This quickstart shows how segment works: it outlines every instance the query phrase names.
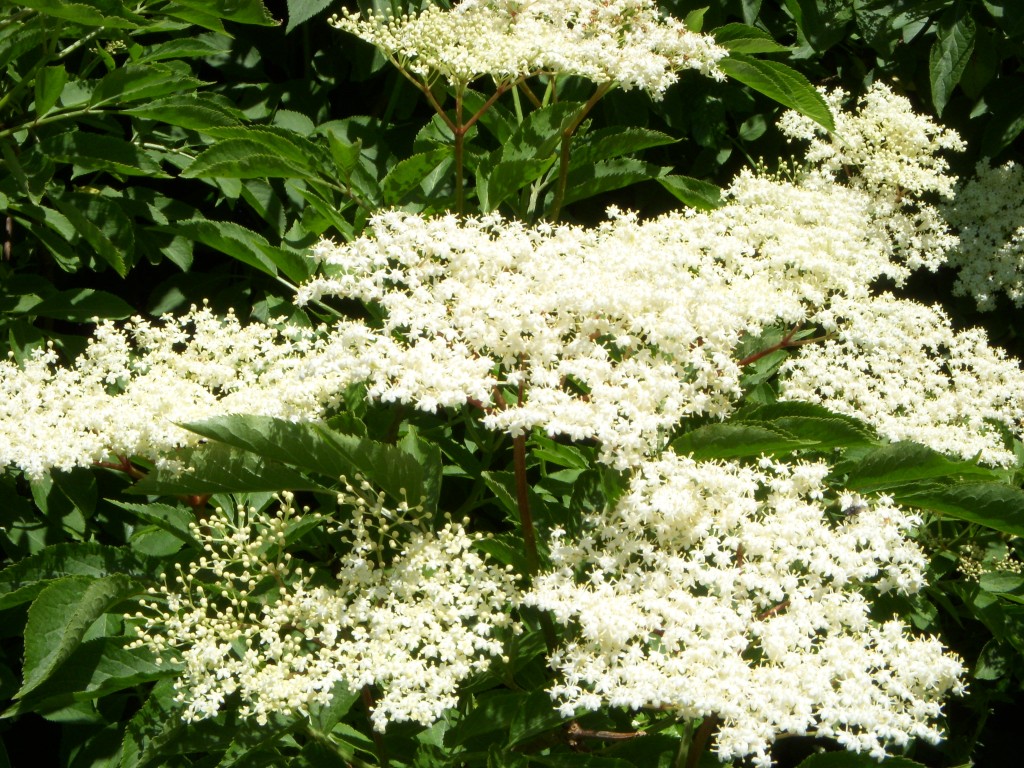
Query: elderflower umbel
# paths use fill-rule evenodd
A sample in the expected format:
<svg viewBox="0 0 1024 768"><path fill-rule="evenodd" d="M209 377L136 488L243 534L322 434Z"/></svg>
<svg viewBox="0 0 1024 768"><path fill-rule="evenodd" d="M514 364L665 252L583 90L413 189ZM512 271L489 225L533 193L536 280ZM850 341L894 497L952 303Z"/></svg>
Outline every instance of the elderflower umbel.
<svg viewBox="0 0 1024 768"><path fill-rule="evenodd" d="M718 79L724 78L716 63L728 53L710 37L689 31L682 22L663 14L652 0L465 0L448 10L431 5L417 14L395 18L376 14L361 19L344 11L342 17L331 18L334 27L352 33L382 50L397 66L429 83L439 74L453 84L464 85L482 76L490 76L497 82L510 82L539 73L577 75L599 84L614 83L625 89L641 88L658 99L677 78L677 71L691 68Z"/></svg>
<svg viewBox="0 0 1024 768"><path fill-rule="evenodd" d="M995 465L1014 465L1014 452L1005 446L997 423L1019 435L1024 417L1024 374L1017 360L1007 358L1003 350L989 345L984 330L976 328L955 332L943 310L885 294L865 300L837 300L813 319L835 334L835 338L804 347L781 367L781 398L820 403L829 409L865 420L890 440L914 440L942 452Z"/></svg>
<svg viewBox="0 0 1024 768"><path fill-rule="evenodd" d="M1024 306L1024 167L1011 162L997 168L990 167L985 161L977 165L976 175L958 190L955 199L945 210L949 223L959 231L959 244L949 254L949 264L960 271L954 289L955 294L973 296L980 310L990 311L996 307L996 294L1002 291L1019 307Z"/></svg>
<svg viewBox="0 0 1024 768"><path fill-rule="evenodd" d="M957 133L936 123L927 116L915 113L907 99L894 93L889 86L876 81L858 101L856 109L848 111L841 108L849 95L840 89L822 93L833 112L836 131L830 134L819 124L794 111L787 111L779 121L779 129L790 138L810 142L804 162L842 180L847 186L867 192L874 202L876 219L886 222L889 235L910 270L925 268L934 271L945 262L947 251L957 243L937 208L922 198L930 194L947 199L951 197L956 178L948 173L948 163L942 156L942 151L962 151L966 146Z"/></svg>
<svg viewBox="0 0 1024 768"><path fill-rule="evenodd" d="M774 324L799 325L836 296L863 298L879 275L900 276L904 270L868 195L812 171L792 180L746 170L725 192L726 205L708 212L684 211L648 221L611 209L609 220L594 228L542 223L533 227L492 214L484 217L426 217L395 211L376 214L370 221L371 232L348 244L320 243L314 251L325 272L299 288L299 304L329 295L354 298L377 305L383 319L373 338L368 392L372 398L413 404L426 411L472 403L485 410L484 424L516 435L538 426L550 433L601 442L601 460L623 469L660 449L668 432L686 415L726 416L741 395L742 360L737 351L740 342Z"/></svg>
<svg viewBox="0 0 1024 768"><path fill-rule="evenodd" d="M834 738L847 748L881 758L888 746L902 746L915 737L934 743L941 735L934 725L944 696L962 690L962 664L933 638L914 636L900 620L874 621L867 591L913 593L924 585L925 556L905 534L920 521L883 499L840 498L839 506L858 510L832 523L825 512L825 464L779 464L765 458L758 466L704 462L668 453L639 467L626 494L612 508L590 515L577 542L558 529L550 542L553 570L538 577L523 602L548 611L571 635L549 660L560 679L550 691L565 716L605 706L666 709L685 719L719 717L716 750L723 761L749 756L757 766L771 766L770 745L779 734L815 734Z"/></svg>
<svg viewBox="0 0 1024 768"><path fill-rule="evenodd" d="M319 356L326 343L316 330L293 327L276 328L256 323L243 326L232 313L220 318L208 308L193 307L187 314L153 323L137 317L120 328L108 320L98 325L83 354L69 366L60 366L57 351L51 347L36 351L20 367L12 360L0 362L0 465L13 464L36 476L51 469L71 469L116 455L166 458L200 438L177 425L230 413L258 414L294 420L317 419L350 383L366 376L358 350L364 335L361 325L338 325L332 338L332 362L321 364ZM344 348L350 353L344 359L337 351Z"/></svg>
<svg viewBox="0 0 1024 768"><path fill-rule="evenodd" d="M207 554L178 574L173 583L153 590L136 618L143 620L136 644L147 646L164 658L179 657L183 667L175 687L186 721L212 718L235 698L239 713L264 725L271 714L307 715L312 704L327 705L337 684L353 692L372 685L379 691L370 716L376 730L383 731L389 722L413 721L427 726L456 704L459 684L503 656L502 632L519 630L510 617L516 593L513 576L475 551L478 538L453 521L432 532L414 510L387 510L381 497L365 499L349 493L338 500L354 508L335 531L349 548L333 578L322 576L284 551L287 537L301 519L290 494L284 494L276 516L241 507L233 517L220 510L202 525L191 528Z"/></svg>

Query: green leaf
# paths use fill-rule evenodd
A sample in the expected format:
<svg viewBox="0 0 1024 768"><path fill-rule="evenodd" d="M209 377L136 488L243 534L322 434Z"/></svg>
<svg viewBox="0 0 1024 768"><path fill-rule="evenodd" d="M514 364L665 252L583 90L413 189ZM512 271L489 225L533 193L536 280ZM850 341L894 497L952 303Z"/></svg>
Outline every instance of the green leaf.
<svg viewBox="0 0 1024 768"><path fill-rule="evenodd" d="M281 463L291 465L335 479L345 474L351 481L357 472L398 501L408 499L411 506L421 502L429 509L436 504L440 483L440 455L428 444L421 444L417 437L415 444L395 446L377 442L364 437L340 434L322 424L310 423L295 423L270 417L250 416L226 416L182 425L200 435ZM297 489L289 485L278 485L274 489Z"/></svg>
<svg viewBox="0 0 1024 768"><path fill-rule="evenodd" d="M172 96L155 100L123 110L123 113L139 118L152 120L193 130L204 131L214 128L236 126L240 124L241 112L223 105L220 98L210 94L199 93Z"/></svg>
<svg viewBox="0 0 1024 768"><path fill-rule="evenodd" d="M491 167L480 166L476 182L476 190L482 212L489 212L494 210L504 201L542 176L556 160L552 155L545 158L533 159L521 159L502 161Z"/></svg>
<svg viewBox="0 0 1024 768"><path fill-rule="evenodd" d="M876 768L880 765L878 761L866 754L839 750L838 751L815 754L809 757L800 763L798 768ZM887 768L926 768L921 764L907 758L896 756L887 756L883 764Z"/></svg>
<svg viewBox="0 0 1024 768"><path fill-rule="evenodd" d="M792 68L777 62L755 59L741 53L734 53L719 62L721 68L728 76L790 108L814 120L830 131L835 131L833 117L823 97L804 76Z"/></svg>
<svg viewBox="0 0 1024 768"><path fill-rule="evenodd" d="M680 201L689 206L698 210L712 210L723 205L722 190L715 184L686 176L672 174L657 177L657 181Z"/></svg>
<svg viewBox="0 0 1024 768"><path fill-rule="evenodd" d="M204 58L228 53L227 41L221 38L186 36L157 44L144 50L134 62L138 63L153 62L164 60L175 60L189 58Z"/></svg>
<svg viewBox="0 0 1024 768"><path fill-rule="evenodd" d="M134 313L134 309L118 296L102 291L86 288L80 288L60 292L47 296L37 303L28 305L23 311L24 314L74 322L86 322L96 317L111 319L125 319Z"/></svg>
<svg viewBox="0 0 1024 768"><path fill-rule="evenodd" d="M659 131L635 127L610 127L593 131L573 139L570 158L570 169L629 154L648 148L676 143L678 139Z"/></svg>
<svg viewBox="0 0 1024 768"><path fill-rule="evenodd" d="M514 116L498 104L492 104L483 113L477 122L485 128L503 145L510 140L517 130L518 126ZM471 89L465 89L463 96L463 107L471 114L478 114L483 109L487 99L481 94Z"/></svg>
<svg viewBox="0 0 1024 768"><path fill-rule="evenodd" d="M630 158L620 158L612 160L603 161L570 172L567 177L566 192L563 205L645 181L656 180L668 174L670 169Z"/></svg>
<svg viewBox="0 0 1024 768"><path fill-rule="evenodd" d="M105 27L119 29L130 29L146 25L146 19L128 11L120 0L78 0L72 3L65 0L27 0L18 3L19 6L36 10L45 15L62 19L85 26Z"/></svg>
<svg viewBox="0 0 1024 768"><path fill-rule="evenodd" d="M924 480L938 480L957 481L965 477L994 478L994 471L970 462L952 460L928 447L913 442L899 442L874 448L857 458L837 465L836 474L847 474L846 485L849 489L874 492L894 489Z"/></svg>
<svg viewBox="0 0 1024 768"><path fill-rule="evenodd" d="M452 147L443 147L416 154L402 160L392 167L381 183L381 187L384 204L388 206L398 205L406 195L418 188L420 184L432 171L451 157L453 153Z"/></svg>
<svg viewBox="0 0 1024 768"><path fill-rule="evenodd" d="M138 504L118 501L113 499L109 501L120 508L130 512L146 523L167 532L185 543L193 545L197 543L188 524L195 522L195 516L190 510L155 502L144 504Z"/></svg>
<svg viewBox="0 0 1024 768"><path fill-rule="evenodd" d="M153 228L159 231L186 237L230 256L271 276L277 276L279 271L296 283L301 282L309 277L313 268L312 262L301 252L271 245L260 235L232 222L209 221L200 217Z"/></svg>
<svg viewBox="0 0 1024 768"><path fill-rule="evenodd" d="M286 33L290 33L293 29L322 11L332 5L333 0L287 0L288 21Z"/></svg>
<svg viewBox="0 0 1024 768"><path fill-rule="evenodd" d="M219 142L203 152L180 174L184 178L317 178L307 159L296 161L287 156L274 153L264 143L247 139L227 139Z"/></svg>
<svg viewBox="0 0 1024 768"><path fill-rule="evenodd" d="M503 146L501 150L501 161L540 159L546 158L552 154L560 141L562 132L585 105L577 102L558 102L536 110L528 115L516 131Z"/></svg>
<svg viewBox="0 0 1024 768"><path fill-rule="evenodd" d="M684 17L684 24L688 30L698 33L702 31L704 21L704 17L709 7L705 6L691 11Z"/></svg>
<svg viewBox="0 0 1024 768"><path fill-rule="evenodd" d="M164 664L158 665L147 648L129 649L124 647L128 638L101 637L83 642L72 652L61 666L59 675L53 675L1 715L6 718L33 711L45 713L159 679L178 675L174 665Z"/></svg>
<svg viewBox="0 0 1024 768"><path fill-rule="evenodd" d="M55 105L62 92L67 79L67 73L63 65L44 67L37 73L35 83L35 112L37 117L42 117Z"/></svg>
<svg viewBox="0 0 1024 768"><path fill-rule="evenodd" d="M793 10L794 1L798 8L794 16L801 36L818 52L824 52L844 39L846 35L846 27L853 18L853 9L849 0L787 0L787 5Z"/></svg>
<svg viewBox="0 0 1024 768"><path fill-rule="evenodd" d="M711 33L718 44L727 49L732 53L744 53L748 54L761 53L786 52L793 49L776 42L769 33L755 27L737 23L731 23L715 29Z"/></svg>
<svg viewBox="0 0 1024 768"><path fill-rule="evenodd" d="M0 610L4 610L33 600L51 581L69 576L83 576L98 578L117 573L139 575L143 573L139 558L128 550L91 543L68 542L52 545L9 566L0 572Z"/></svg>
<svg viewBox="0 0 1024 768"><path fill-rule="evenodd" d="M937 114L941 116L955 88L962 76L974 49L976 34L975 24L970 14L959 6L955 6L942 16L938 24L936 41L931 48L929 56L929 71L933 103Z"/></svg>
<svg viewBox="0 0 1024 768"><path fill-rule="evenodd" d="M224 493L294 490L324 490L321 485L311 481L297 470L255 454L221 445L210 445L196 450L189 459L189 468L183 472L175 472L157 468L128 490L128 493L144 495L201 495Z"/></svg>
<svg viewBox="0 0 1024 768"><path fill-rule="evenodd" d="M809 403L795 402L781 402L768 405L758 405L741 409L734 414L732 421L759 422L782 430L798 439L816 441L815 449L844 448L875 445L879 441L870 428L853 418L833 413L821 406Z"/></svg>
<svg viewBox="0 0 1024 768"><path fill-rule="evenodd" d="M963 520L1016 536L1024 536L1024 490L1000 482L977 482L960 484L944 487L936 487L918 492L896 494L898 502L936 511L948 516Z"/></svg>
<svg viewBox="0 0 1024 768"><path fill-rule="evenodd" d="M514 712L513 718L510 724L508 746L513 746L520 744L556 727L574 718L562 716L554 706L550 697L545 690L535 690L525 697L519 709Z"/></svg>
<svg viewBox="0 0 1024 768"><path fill-rule="evenodd" d="M71 655L79 645L87 629L101 616L136 590L135 583L126 576L118 574L97 578L86 576L70 576L53 581L40 592L29 609L25 632L24 681L15 698L22 698L47 680Z"/></svg>
<svg viewBox="0 0 1024 768"><path fill-rule="evenodd" d="M280 23L273 18L261 0L175 0L178 5L197 10L203 13L213 15L219 18L239 23L266 26L274 26Z"/></svg>
<svg viewBox="0 0 1024 768"><path fill-rule="evenodd" d="M72 164L81 171L105 171L122 175L156 178L170 178L143 149L121 139L111 136L76 130L49 137L40 142L41 150L47 155L57 160Z"/></svg>
<svg viewBox="0 0 1024 768"><path fill-rule="evenodd" d="M100 257L122 277L126 276L128 269L127 262L133 258L135 246L134 231L131 221L122 209L123 201L94 194L66 192L59 195L49 195L53 204L68 220L79 234Z"/></svg>
<svg viewBox="0 0 1024 768"><path fill-rule="evenodd" d="M177 66L169 64L130 64L110 72L100 79L93 90L89 100L91 107L118 105L136 101L148 100L170 95L180 95L188 91L193 91L207 83L192 76L187 64L176 62Z"/></svg>
<svg viewBox="0 0 1024 768"><path fill-rule="evenodd" d="M757 457L763 454L787 454L795 450L812 446L816 441L799 439L783 430L759 424L741 423L722 423L707 425L693 430L672 441L671 447L678 454L691 454L698 460L725 458Z"/></svg>

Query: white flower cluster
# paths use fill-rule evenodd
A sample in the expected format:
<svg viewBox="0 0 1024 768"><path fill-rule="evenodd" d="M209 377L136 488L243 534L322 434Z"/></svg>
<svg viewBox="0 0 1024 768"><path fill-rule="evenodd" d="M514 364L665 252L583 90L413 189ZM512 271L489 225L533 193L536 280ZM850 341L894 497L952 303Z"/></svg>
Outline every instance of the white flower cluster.
<svg viewBox="0 0 1024 768"><path fill-rule="evenodd" d="M640 88L659 99L681 69L696 69L709 76L724 79L716 63L728 54L711 37L688 31L683 23L660 12L653 0L465 0L447 11L432 5L416 15L393 17L378 15L362 18L345 13L332 19L332 23L383 50L396 65L429 83L439 74L451 83L464 85L484 75L505 83L541 73L576 75L600 84L614 83L625 89Z"/></svg>
<svg viewBox="0 0 1024 768"><path fill-rule="evenodd" d="M1024 306L1024 167L1011 162L996 168L982 162L977 165L976 175L959 189L953 202L944 210L949 222L959 233L959 245L950 252L949 264L960 271L954 290L959 295L972 295L981 311L995 309L997 295L1001 290L1019 307Z"/></svg>
<svg viewBox="0 0 1024 768"><path fill-rule="evenodd" d="M408 509L388 510L381 497L365 502L366 482L358 492L352 486L338 501L357 508L336 530L350 548L333 580L297 563L285 550L287 535L300 518L290 494L284 494L276 516L241 507L233 517L219 510L201 528L193 525L193 534L203 542L206 555L178 574L171 586L151 590L135 644L148 646L163 658L176 650L184 665L175 687L187 721L216 716L230 696L239 699L239 714L265 724L272 713L307 715L312 704L328 705L339 682L353 692L369 686L379 690L370 719L380 732L391 722L414 721L428 726L456 703L459 684L503 655L502 632L519 630L510 617L517 596L513 575L478 554L473 545L481 537L468 534L461 524L449 522L434 533Z"/></svg>
<svg viewBox="0 0 1024 768"><path fill-rule="evenodd" d="M851 188L866 191L874 201L876 219L885 222L893 243L910 269L925 268L934 271L946 261L946 252L957 243L938 209L923 199L928 193L943 198L951 198L956 178L948 173L948 163L940 153L944 151L962 151L966 146L957 133L938 124L925 115L916 114L907 99L894 93L889 86L876 81L859 100L856 110L847 111L842 108L849 95L840 89L822 92L833 113L836 130L830 134L817 123L794 111L784 113L778 125L788 137L810 142L804 161L834 177Z"/></svg>
<svg viewBox="0 0 1024 768"><path fill-rule="evenodd" d="M686 414L726 415L740 395L741 366L735 351L742 338L776 322L798 324L835 293L865 296L871 279L892 269L887 241L862 205L862 196L831 183L800 185L747 173L729 189L730 204L710 212L676 214L641 223L633 216L613 211L610 220L597 227L539 225L531 228L495 215L480 218L426 217L398 212L380 213L371 219L372 234L341 245L323 241L314 252L326 271L300 288L299 303L329 295L356 298L378 306L384 319L374 335L369 396L412 404L426 411L474 403L485 408L484 424L516 435L533 428L601 442L603 461L624 469L661 448L666 434Z"/></svg>
<svg viewBox="0 0 1024 768"><path fill-rule="evenodd" d="M1020 435L1024 416L1024 374L1017 360L1008 358L1002 350L989 345L984 330L976 328L955 332L942 310L885 294L865 300L837 300L813 319L836 334L836 338L805 347L782 366L781 398L820 403L832 410L865 420L890 440L914 440L942 452L995 465L1012 466L1016 460L1012 449L1005 446L997 423Z"/></svg>
<svg viewBox="0 0 1024 768"><path fill-rule="evenodd" d="M914 637L898 619L872 621L865 590L915 592L923 585L924 556L906 535L919 521L883 499L839 498L838 524L828 521L822 479L829 469L823 464L782 465L765 458L757 468L733 463L703 463L668 453L642 466L624 497L612 508L588 518L577 542L556 530L550 545L554 570L539 577L523 602L546 610L570 630L571 638L550 660L562 679L550 690L565 716L606 706L666 709L684 718L719 717L716 750L723 761L750 755L755 766L770 766L769 746L779 734L814 734L834 738L849 749L882 758L888 745L900 746L917 737L933 743L941 736L933 724L944 696L961 690L962 665L934 639Z"/></svg>
<svg viewBox="0 0 1024 768"><path fill-rule="evenodd" d="M35 477L51 469L70 469L117 455L169 459L179 449L200 439L176 424L232 413L265 415L295 420L319 419L325 406L335 401L348 384L365 377L365 364L357 355L361 326L338 326L332 339L334 368L318 364L319 353L327 344L316 330L293 327L278 329L261 324L242 325L232 313L222 318L206 308L193 307L188 313L153 323L137 317L120 329L108 321L98 325L83 354L70 366L60 366L58 353L52 346L36 351L20 366L12 358L0 363L0 465L16 465ZM345 364L340 364L339 346L351 351Z"/></svg>

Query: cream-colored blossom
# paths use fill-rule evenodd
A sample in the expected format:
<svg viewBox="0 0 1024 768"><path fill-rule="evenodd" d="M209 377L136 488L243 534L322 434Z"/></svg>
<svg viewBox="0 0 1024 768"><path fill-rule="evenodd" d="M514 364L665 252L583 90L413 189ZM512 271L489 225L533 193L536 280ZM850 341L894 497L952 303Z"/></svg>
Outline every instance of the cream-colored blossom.
<svg viewBox="0 0 1024 768"><path fill-rule="evenodd" d="M960 271L954 289L955 294L973 296L980 310L993 310L996 306L997 293L1004 292L1019 307L1024 306L1024 167L1011 162L996 168L983 161L977 167L975 176L958 189L955 199L944 210L949 222L959 232L959 244L950 253L949 264Z"/></svg>
<svg viewBox="0 0 1024 768"><path fill-rule="evenodd" d="M985 331L976 328L955 332L942 309L883 295L864 300L838 300L815 316L815 321L836 334L834 339L805 347L782 366L781 395L783 399L817 402L837 412L862 418L890 440L913 440L949 454L971 459L978 457L987 464L1009 466L1015 463L1013 451L1005 446L997 423L1019 435L1024 414L1024 374L1018 361L1007 357L1001 349L989 345Z"/></svg>
<svg viewBox="0 0 1024 768"><path fill-rule="evenodd" d="M375 728L382 732L390 722L413 721L427 726L456 704L459 684L503 655L502 632L519 631L510 616L516 600L514 577L474 549L479 536L469 535L460 523L448 523L433 532L411 510L385 508L382 497L365 501L348 494L339 499L348 506L335 533L347 550L333 579L320 577L312 567L304 568L284 550L287 532L302 518L287 493L275 515L241 507L233 516L220 510L192 533L203 542L205 556L181 571L173 583L152 591L140 613L137 645L146 645L163 658L180 660L182 668L175 687L185 720L209 719L228 706L237 705L239 713L264 725L271 714L307 715L312 704L328 705L337 684L353 692L372 685L380 691L370 715Z"/></svg>
<svg viewBox="0 0 1024 768"><path fill-rule="evenodd" d="M20 366L12 359L0 363L0 465L15 465L36 476L50 469L69 469L118 455L171 459L180 448L197 443L199 437L177 425L225 414L258 414L294 420L318 419L351 382L365 378L365 363L359 355L365 334L360 325L342 324L334 329L330 362L319 360L327 343L316 330L294 327L276 328L258 323L243 326L233 314L218 317L209 308L192 308L188 313L154 323L138 317L121 327L107 321L98 325L84 352L71 365L63 366L53 346L36 351Z"/></svg>
<svg viewBox="0 0 1024 768"><path fill-rule="evenodd" d="M674 213L646 222L614 210L610 219L597 227L526 225L493 214L482 218L426 217L398 212L381 213L370 219L372 233L346 244L322 243L314 252L324 264L324 274L300 287L299 303L327 296L353 297L377 306L384 320L375 334L368 390L372 398L410 403L425 411L474 403L485 409L484 424L516 435L537 426L553 434L600 441L602 460L622 469L659 450L667 434L686 415L726 416L741 395L739 342L775 323L799 324L834 295L866 296L875 277L898 270L883 229L872 217L864 196L813 174L797 182L744 172L727 191L728 204L713 211Z"/></svg>
<svg viewBox="0 0 1024 768"><path fill-rule="evenodd" d="M781 464L765 458L758 466L704 462L668 453L639 467L626 494L611 508L588 516L578 540L557 529L550 542L553 570L538 577L523 602L550 612L570 635L549 661L560 678L550 691L565 716L606 706L667 709L686 719L719 717L715 748L722 761L750 756L755 765L771 766L770 745L779 734L816 734L837 739L844 747L881 758L889 747L903 747L910 739L939 740L935 723L946 695L962 690L962 664L932 637L917 637L897 618L879 622L871 618L870 592L916 593L924 584L925 556L906 535L920 521L884 499L837 498L832 523L826 509L825 464Z"/></svg>
<svg viewBox="0 0 1024 768"><path fill-rule="evenodd" d="M858 101L855 110L844 110L843 105L850 96L841 89L822 92L834 116L835 132L830 134L821 125L794 111L786 112L779 121L780 130L790 138L809 142L804 162L829 174L849 187L865 191L874 202L876 220L886 222L889 236L909 269L926 268L934 272L945 260L946 252L957 243L937 208L926 199L928 195L950 199L956 181L942 152L963 151L966 146L957 133L936 123L927 116L915 113L907 99L893 92L888 85L876 81Z"/></svg>
<svg viewBox="0 0 1024 768"><path fill-rule="evenodd" d="M399 17L343 15L332 19L332 23L381 49L401 68L429 82L440 75L453 84L465 84L486 75L501 83L542 73L576 75L600 84L613 83L625 89L641 88L658 99L683 69L696 69L711 77L724 78L716 63L727 54L711 37L689 31L682 22L663 14L651 0L465 0L446 10L432 5L417 14Z"/></svg>

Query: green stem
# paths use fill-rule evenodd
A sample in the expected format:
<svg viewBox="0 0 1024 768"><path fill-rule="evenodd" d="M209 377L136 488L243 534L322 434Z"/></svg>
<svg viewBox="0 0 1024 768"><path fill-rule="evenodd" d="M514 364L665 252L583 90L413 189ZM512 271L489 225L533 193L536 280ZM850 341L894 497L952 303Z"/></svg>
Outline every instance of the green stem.
<svg viewBox="0 0 1024 768"><path fill-rule="evenodd" d="M560 151L558 179L549 219L553 222L558 220L564 200L569 169L571 142L573 136L578 127L601 98L614 86L613 82L601 84L574 119L562 132Z"/></svg>

